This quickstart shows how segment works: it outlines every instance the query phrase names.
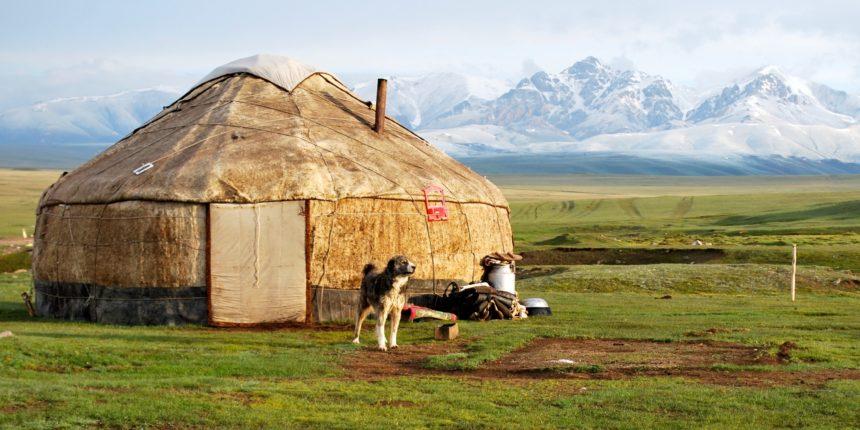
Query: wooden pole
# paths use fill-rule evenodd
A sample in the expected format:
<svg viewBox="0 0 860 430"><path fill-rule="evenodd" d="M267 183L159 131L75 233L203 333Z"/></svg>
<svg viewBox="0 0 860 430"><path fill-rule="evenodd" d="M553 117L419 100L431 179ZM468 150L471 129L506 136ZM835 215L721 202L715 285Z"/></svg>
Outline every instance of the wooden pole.
<svg viewBox="0 0 860 430"><path fill-rule="evenodd" d="M387 95L387 80L379 78L377 88L376 111L374 131L381 134L384 131L385 121L386 99Z"/></svg>
<svg viewBox="0 0 860 430"><path fill-rule="evenodd" d="M795 299L796 284L797 258L797 245L793 243L792 258L792 264L791 287L791 299L794 303Z"/></svg>
<svg viewBox="0 0 860 430"><path fill-rule="evenodd" d="M29 295L27 292L22 292L21 296L24 302L26 310L27 310L29 316L32 317L36 316L36 313Z"/></svg>

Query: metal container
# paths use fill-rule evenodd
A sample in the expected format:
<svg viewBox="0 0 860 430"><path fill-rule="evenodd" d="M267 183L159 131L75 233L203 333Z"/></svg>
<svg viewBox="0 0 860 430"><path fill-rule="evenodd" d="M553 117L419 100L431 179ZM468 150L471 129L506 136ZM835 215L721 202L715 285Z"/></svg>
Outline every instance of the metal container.
<svg viewBox="0 0 860 430"><path fill-rule="evenodd" d="M498 290L514 294L516 293L515 286L515 273L511 270L511 266L507 264L497 265L491 267L487 278L489 283Z"/></svg>
<svg viewBox="0 0 860 430"><path fill-rule="evenodd" d="M530 298L522 300L521 304L526 307L529 316L551 316L552 314L551 310L548 304L545 299L539 298Z"/></svg>

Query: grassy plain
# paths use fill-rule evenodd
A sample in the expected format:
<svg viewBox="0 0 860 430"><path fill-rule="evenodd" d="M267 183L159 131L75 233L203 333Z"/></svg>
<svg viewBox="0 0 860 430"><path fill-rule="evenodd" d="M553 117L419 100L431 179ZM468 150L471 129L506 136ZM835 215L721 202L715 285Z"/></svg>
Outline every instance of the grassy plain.
<svg viewBox="0 0 860 430"><path fill-rule="evenodd" d="M384 360L440 344L432 339L433 323L402 324L401 351L388 356L350 345L348 326L270 331L213 329L205 327L128 327L29 319L20 304L19 292L29 286L27 275L0 275L0 328L16 333L12 338L0 339L0 425L17 428L96 427L298 427L345 428L382 426L488 428L581 427L621 428L662 427L797 427L846 428L860 426L855 406L860 399L860 380L839 378L817 383L764 385L699 381L696 377L651 375L612 377L588 361L570 374L479 376L480 369L492 369L492 362L538 338L591 338L655 340L662 343L725 341L760 348L771 356L787 340L799 345L788 363L763 365L716 364L709 369L719 375L750 371L749 381L790 371L802 375L860 368L858 345L860 296L855 289L821 287L847 275L826 269L802 269L803 279L822 278L822 285L801 281L800 300L793 304L764 276L738 281L731 272L724 277L733 287L725 290L720 267L708 268L715 283L685 285L683 272L676 282L666 282L653 266L624 268L632 273L610 272L611 267L571 268L555 275L531 277L520 282L521 295L545 297L553 305L554 317L521 321L461 322L461 350L420 355L416 365L429 373L370 378L348 364L355 358L373 354L372 360ZM659 283L653 288L639 288L636 282ZM664 292L673 295L669 301L654 298ZM613 282L599 282L600 276L614 278ZM371 333L365 332L365 345L371 343Z"/></svg>
<svg viewBox="0 0 860 430"><path fill-rule="evenodd" d="M35 212L38 200L42 192L58 178L61 172L44 170L22 170L0 169L0 238L9 237L22 237L22 228L32 235L35 220Z"/></svg>
<svg viewBox="0 0 860 430"><path fill-rule="evenodd" d="M557 247L589 248L692 248L695 240L701 241L706 248L716 248L724 251L723 262L784 263L790 261L790 247L793 242L799 245L799 263L860 270L860 176L671 178L663 177L605 177L575 176L542 178L506 176L491 178L502 187L511 204L515 239L519 250L547 249Z"/></svg>
<svg viewBox="0 0 860 430"><path fill-rule="evenodd" d="M0 331L10 330L15 336L0 339L0 428L210 428L289 427L334 428L374 427L459 428L771 428L775 427L860 428L860 315L860 256L860 177L767 178L493 177L510 199L517 249L553 253L558 248L611 248L607 251L700 249L689 244L697 239L720 251L719 258L705 263L568 265L548 264L522 267L518 286L521 296L547 298L555 315L518 321L460 322L461 339L453 344L433 341L433 323L402 324L399 351L386 354L371 351L372 333L366 330L362 348L351 345L348 325L272 330L233 330L204 327L127 327L28 318L19 296L32 283L28 274L0 274ZM535 341L603 338L613 344L689 346L728 345L760 352L762 361L739 362L717 355L711 363L678 371L683 362L647 361L619 370L620 363L575 349L561 351L576 364L565 367L535 356L538 371L514 372L503 367L516 355L531 352ZM0 238L20 235L20 228L32 225L36 198L59 172L0 171ZM789 244L801 244L797 303L787 300ZM786 341L795 345L787 356L776 359ZM646 351L637 351L622 359L636 363ZM390 366L374 374L375 365Z"/></svg>

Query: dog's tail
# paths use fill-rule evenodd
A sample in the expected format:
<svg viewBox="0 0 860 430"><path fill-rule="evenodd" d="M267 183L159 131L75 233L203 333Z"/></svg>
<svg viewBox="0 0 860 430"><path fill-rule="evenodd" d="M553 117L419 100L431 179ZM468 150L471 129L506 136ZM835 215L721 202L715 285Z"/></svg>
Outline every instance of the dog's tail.
<svg viewBox="0 0 860 430"><path fill-rule="evenodd" d="M374 264L370 263L369 263L365 265L362 271L363 275L366 276L372 271L376 269L376 267Z"/></svg>

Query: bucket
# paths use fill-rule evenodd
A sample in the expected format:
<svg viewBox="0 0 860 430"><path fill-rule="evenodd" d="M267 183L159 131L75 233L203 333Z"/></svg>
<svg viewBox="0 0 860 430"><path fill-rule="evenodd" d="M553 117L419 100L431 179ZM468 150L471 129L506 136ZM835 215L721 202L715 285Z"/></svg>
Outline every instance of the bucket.
<svg viewBox="0 0 860 430"><path fill-rule="evenodd" d="M515 273L511 270L511 266L507 264L503 264L501 265L495 265L491 267L487 278L489 283L498 290L514 294L516 293L515 286Z"/></svg>

